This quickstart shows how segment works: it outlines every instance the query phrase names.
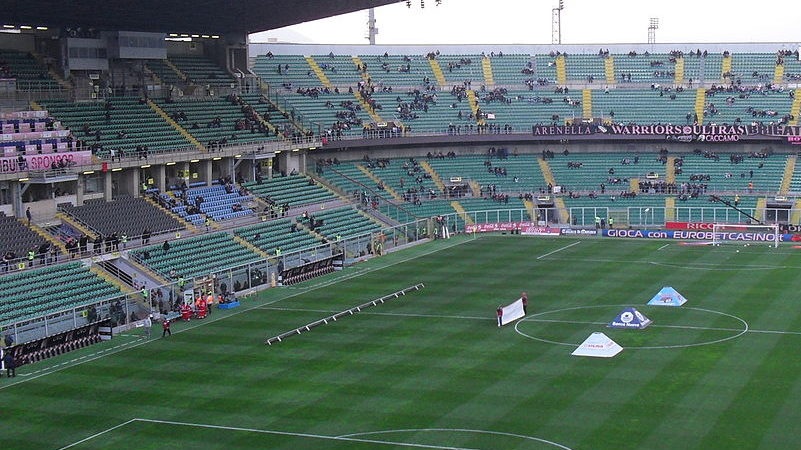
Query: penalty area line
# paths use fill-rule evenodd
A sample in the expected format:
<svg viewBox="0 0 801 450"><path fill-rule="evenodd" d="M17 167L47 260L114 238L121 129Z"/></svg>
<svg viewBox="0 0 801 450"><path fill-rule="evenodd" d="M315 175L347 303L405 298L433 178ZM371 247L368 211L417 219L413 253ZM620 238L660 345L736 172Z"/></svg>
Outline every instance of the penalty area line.
<svg viewBox="0 0 801 450"><path fill-rule="evenodd" d="M539 260L542 259L546 257L554 254L572 247L582 242L583 241L578 241L571 244L567 245L555 250L540 256L535 259Z"/></svg>

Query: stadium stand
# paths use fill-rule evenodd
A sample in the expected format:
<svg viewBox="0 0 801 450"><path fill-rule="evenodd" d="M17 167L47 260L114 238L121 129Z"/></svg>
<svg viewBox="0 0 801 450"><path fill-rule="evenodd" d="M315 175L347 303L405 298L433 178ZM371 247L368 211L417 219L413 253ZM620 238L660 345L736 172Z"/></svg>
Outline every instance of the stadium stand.
<svg viewBox="0 0 801 450"><path fill-rule="evenodd" d="M231 87L236 84L234 78L222 68L218 66L212 61L202 56L178 55L173 55L168 58L171 63L187 76L187 82L199 85L207 85L213 87Z"/></svg>
<svg viewBox="0 0 801 450"><path fill-rule="evenodd" d="M151 203L142 198L135 198L127 197L108 202L101 200L88 200L81 206L74 206L70 204L62 204L62 210L82 223L99 233L106 236L116 233L121 235L126 233L130 238L140 235L144 230L148 230L153 234L158 234L164 232L184 229L185 225L179 222Z"/></svg>
<svg viewBox="0 0 801 450"><path fill-rule="evenodd" d="M305 225L311 230L320 234L326 237L331 241L337 241L337 236L341 237L352 236L380 231L381 227L378 224L359 212L354 207L344 207L328 210L315 212L305 216L300 216L295 219Z"/></svg>
<svg viewBox="0 0 801 450"><path fill-rule="evenodd" d="M159 78L164 84L171 85L177 85L182 79L176 71L164 60L148 60L146 63L147 68Z"/></svg>
<svg viewBox="0 0 801 450"><path fill-rule="evenodd" d="M234 185L228 184L188 188L184 191L179 190L161 194L162 204L173 212L195 225L200 225L204 223L206 216L215 221L220 221L248 216L255 212L244 205L253 198Z"/></svg>
<svg viewBox="0 0 801 450"><path fill-rule="evenodd" d="M271 254L275 254L276 249L280 249L284 254L311 247L320 244L316 238L303 227L298 227L295 219L286 218L241 228L235 230L236 235L249 242L265 252Z"/></svg>
<svg viewBox="0 0 801 450"><path fill-rule="evenodd" d="M261 124L256 117L249 112L249 105L240 105L234 97L226 98L209 98L198 100L181 100L172 102L165 100L157 100L159 106L177 123L200 142L208 147L218 144L265 141L270 138L269 129Z"/></svg>
<svg viewBox="0 0 801 450"><path fill-rule="evenodd" d="M41 101L53 117L58 118L72 130L76 138L93 148L93 152L99 156L108 156L112 149L119 155L142 155L149 151L163 151L191 147L191 143L139 98L131 97L113 97L103 101L77 103L63 100L51 99Z"/></svg>
<svg viewBox="0 0 801 450"><path fill-rule="evenodd" d="M498 192L514 193L527 192L536 192L548 185L543 177L535 156L530 154L514 156L514 154L508 155L504 158L492 157L488 155L458 156L451 158L437 158L429 159L429 162L444 181L453 177L461 177L465 180L474 180L484 191L489 186L495 186ZM505 175L494 171L504 169Z"/></svg>
<svg viewBox="0 0 801 450"><path fill-rule="evenodd" d="M287 204L292 208L308 204L319 203L336 199L336 196L322 186L305 176L297 175L291 175L285 177L281 176L270 179L262 179L261 181L247 182L242 185L248 191L269 203L274 203L282 205Z"/></svg>
<svg viewBox="0 0 801 450"><path fill-rule="evenodd" d="M29 251L37 251L42 245L47 243L47 240L27 227L19 220L13 217L9 217L0 211L0 248L1 256L7 255L10 252L14 253L17 258L24 258Z"/></svg>
<svg viewBox="0 0 801 450"><path fill-rule="evenodd" d="M12 78L16 80L16 86L17 90L26 91L45 91L62 90L61 85L49 75L47 67L39 63L30 53L11 50L0 50L0 78Z"/></svg>
<svg viewBox="0 0 801 450"><path fill-rule="evenodd" d="M665 166L657 160L657 154L653 153L642 154L636 153L571 153L565 156L557 153L554 158L548 160L553 175L558 185L562 186L563 191L595 191L600 194L601 190L601 184L605 184L605 190L609 193L630 192L629 179L638 178L645 180L650 173L658 176L654 180L664 180L666 175Z"/></svg>
<svg viewBox="0 0 801 450"><path fill-rule="evenodd" d="M78 261L5 276L0 279L0 325L40 316L47 313L89 304L121 294L120 290L96 275Z"/></svg>
<svg viewBox="0 0 801 450"><path fill-rule="evenodd" d="M169 250L165 251L163 245L156 245L136 250L130 253L135 259L147 266L166 279L170 279L170 272L174 270L178 275L188 278L198 275L204 275L213 271L257 261L263 257L234 240L228 233L219 232L181 240L171 241Z"/></svg>

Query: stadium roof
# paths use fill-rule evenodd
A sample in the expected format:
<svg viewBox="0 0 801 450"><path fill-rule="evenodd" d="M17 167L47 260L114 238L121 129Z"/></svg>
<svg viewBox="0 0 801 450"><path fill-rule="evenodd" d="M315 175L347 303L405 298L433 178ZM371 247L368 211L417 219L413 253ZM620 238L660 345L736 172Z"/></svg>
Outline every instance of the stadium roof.
<svg viewBox="0 0 801 450"><path fill-rule="evenodd" d="M229 32L258 32L318 19L398 2L400 0L116 0L110 1L96 0L65 1L61 0L8 0L0 11L1 24L59 27L81 27L108 30L218 34Z"/></svg>

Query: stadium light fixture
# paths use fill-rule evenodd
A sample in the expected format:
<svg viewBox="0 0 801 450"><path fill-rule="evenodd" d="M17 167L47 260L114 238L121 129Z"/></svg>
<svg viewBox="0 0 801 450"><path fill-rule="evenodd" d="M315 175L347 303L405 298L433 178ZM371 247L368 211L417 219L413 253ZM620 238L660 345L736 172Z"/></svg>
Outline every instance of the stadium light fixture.
<svg viewBox="0 0 801 450"><path fill-rule="evenodd" d="M198 38L201 36L197 34L192 34L191 37L194 38Z"/></svg>
<svg viewBox="0 0 801 450"><path fill-rule="evenodd" d="M218 35L212 35L211 38L214 39L218 39L221 37Z"/></svg>
<svg viewBox="0 0 801 450"><path fill-rule="evenodd" d="M179 37L179 34L175 33L171 33L170 32L169 37Z"/></svg>
<svg viewBox="0 0 801 450"><path fill-rule="evenodd" d="M190 37L189 34L182 34L179 36L184 37Z"/></svg>
<svg viewBox="0 0 801 450"><path fill-rule="evenodd" d="M149 168L152 166L149 164L147 164L145 165L140 166L140 168L144 169Z"/></svg>
<svg viewBox="0 0 801 450"><path fill-rule="evenodd" d="M83 174L85 175L89 175L95 173L95 171L91 170L89 171L84 171Z"/></svg>
<svg viewBox="0 0 801 450"><path fill-rule="evenodd" d="M20 26L20 30L21 29L29 30L33 28L32 26L27 25L24 25Z"/></svg>
<svg viewBox="0 0 801 450"><path fill-rule="evenodd" d="M176 164L176 162L168 162L167 161L166 166L171 166Z"/></svg>
<svg viewBox="0 0 801 450"><path fill-rule="evenodd" d="M316 147L309 147L308 150L315 150L318 148Z"/></svg>
<svg viewBox="0 0 801 450"><path fill-rule="evenodd" d="M273 152L275 153L273 154L279 154L283 151L279 150L277 150Z"/></svg>
<svg viewBox="0 0 801 450"><path fill-rule="evenodd" d="M292 152L297 152L301 149L295 148L297 149L292 149Z"/></svg>
<svg viewBox="0 0 801 450"><path fill-rule="evenodd" d="M214 156L213 161L218 161L222 159L221 157L215 157Z"/></svg>
<svg viewBox="0 0 801 450"><path fill-rule="evenodd" d="M123 168L116 168L112 169L112 172L119 172L123 170Z"/></svg>
<svg viewBox="0 0 801 450"><path fill-rule="evenodd" d="M20 182L24 182L29 181L29 178L21 178L17 180Z"/></svg>
<svg viewBox="0 0 801 450"><path fill-rule="evenodd" d="M47 31L48 29L48 27L44 26L38 26L37 25L36 30L43 31Z"/></svg>
<svg viewBox="0 0 801 450"><path fill-rule="evenodd" d="M235 154L234 158L240 158L243 156L240 154L236 155Z"/></svg>
<svg viewBox="0 0 801 450"><path fill-rule="evenodd" d="M198 159L194 159L189 161L191 162L189 163L196 163L201 161Z"/></svg>
<svg viewBox="0 0 801 450"><path fill-rule="evenodd" d="M3 28L8 29L14 29L15 27L14 25L10 25L6 24L7 25L3 25Z"/></svg>

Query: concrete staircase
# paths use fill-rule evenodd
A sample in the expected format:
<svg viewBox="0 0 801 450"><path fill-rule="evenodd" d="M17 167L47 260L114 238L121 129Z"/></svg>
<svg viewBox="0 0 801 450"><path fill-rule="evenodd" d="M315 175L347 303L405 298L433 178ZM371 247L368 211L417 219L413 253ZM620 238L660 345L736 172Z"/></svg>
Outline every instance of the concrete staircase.
<svg viewBox="0 0 801 450"><path fill-rule="evenodd" d="M675 197L665 197L665 221L675 221Z"/></svg>
<svg viewBox="0 0 801 450"><path fill-rule="evenodd" d="M144 72L151 77L156 84L160 85L164 85L164 84L163 80L145 64L141 67L143 67L143 72Z"/></svg>
<svg viewBox="0 0 801 450"><path fill-rule="evenodd" d="M377 123L384 121L378 114L374 108L370 106L362 95L360 91L354 91L353 95L360 104L363 110L366 111L373 121Z"/></svg>
<svg viewBox="0 0 801 450"><path fill-rule="evenodd" d="M467 215L465 210L461 204L457 201L451 201L451 205L456 212L461 215L464 219L466 224L470 225L474 224L474 222L472 218Z"/></svg>
<svg viewBox="0 0 801 450"><path fill-rule="evenodd" d="M630 192L631 192L639 193L639 178L631 178L629 179L630 187Z"/></svg>
<svg viewBox="0 0 801 450"><path fill-rule="evenodd" d="M176 122L162 109L154 102L148 98L147 102L148 106L168 123L185 138L190 142L197 148L202 151L206 152L207 148L201 143L184 128Z"/></svg>
<svg viewBox="0 0 801 450"><path fill-rule="evenodd" d="M791 221L792 224L796 224L801 223L801 198L795 200L792 208L791 219L790 217Z"/></svg>
<svg viewBox="0 0 801 450"><path fill-rule="evenodd" d="M424 170L424 171L430 175L432 180L440 191L441 193L445 193L445 187L443 181L439 175L429 163L428 161L421 161L420 165Z"/></svg>
<svg viewBox="0 0 801 450"><path fill-rule="evenodd" d="M271 258L269 257L273 256L264 251L247 241L236 235L232 234L233 239L238 243L246 247L253 252L258 254L266 259Z"/></svg>
<svg viewBox="0 0 801 450"><path fill-rule="evenodd" d="M482 70L484 78L484 83L488 88L495 85L493 74L491 61L489 57L484 56L482 59Z"/></svg>
<svg viewBox="0 0 801 450"><path fill-rule="evenodd" d="M799 116L801 113L801 88L797 88L794 92L794 98L792 104L790 113L793 117L789 124L795 126L799 125Z"/></svg>
<svg viewBox="0 0 801 450"><path fill-rule="evenodd" d="M538 161L543 177L547 183L548 183L552 186L556 186L557 184L550 167L548 162L539 156Z"/></svg>
<svg viewBox="0 0 801 450"><path fill-rule="evenodd" d="M67 215L61 212L55 213L55 217L63 222L68 224L74 228L87 236L92 237L96 236L98 234L95 232L90 230L86 227Z"/></svg>
<svg viewBox="0 0 801 450"><path fill-rule="evenodd" d="M773 83L774 85L778 85L782 84L784 80L783 81L785 66L782 64L777 64L774 69Z"/></svg>
<svg viewBox="0 0 801 450"><path fill-rule="evenodd" d="M29 227L27 224L27 220L18 218L17 220L24 225L27 226L38 235L57 247L58 247L62 254L62 255L66 255L69 253L66 247L65 243L53 236L48 233L43 229L37 225L32 222Z"/></svg>
<svg viewBox="0 0 801 450"><path fill-rule="evenodd" d="M706 97L706 90L703 88L697 88L696 91L696 95L694 109L695 112L698 117L698 123L703 125L704 119L704 112Z"/></svg>
<svg viewBox="0 0 801 450"><path fill-rule="evenodd" d="M557 197L553 200L559 215L559 219L560 223L565 223L565 224L569 223L570 218L569 217L569 212L564 201L561 197Z"/></svg>
<svg viewBox="0 0 801 450"><path fill-rule="evenodd" d="M474 90L466 90L467 98L472 112L476 118L476 123L479 125L483 125L487 122L483 119L478 117L478 111L479 109L478 100Z"/></svg>
<svg viewBox="0 0 801 450"><path fill-rule="evenodd" d="M474 197L480 197L481 195L481 188L479 184L474 180L469 180L468 184Z"/></svg>
<svg viewBox="0 0 801 450"><path fill-rule="evenodd" d="M536 207L532 201L530 200L523 200L523 202L527 212L532 220L534 220L536 216L536 210L535 212Z"/></svg>
<svg viewBox="0 0 801 450"><path fill-rule="evenodd" d="M757 201L756 207L754 211L754 216L758 221L762 222L764 217L765 210L767 206L767 201L765 197L760 197Z"/></svg>
<svg viewBox="0 0 801 450"><path fill-rule="evenodd" d="M563 55L556 56L556 64L557 84L564 86L567 82L566 68L566 64L565 59Z"/></svg>
<svg viewBox="0 0 801 450"><path fill-rule="evenodd" d="M360 164L356 164L356 167L366 175L377 184L382 184L384 187L384 191L390 195L396 200L400 202L404 201L402 196L400 195L392 188L371 171L362 165Z"/></svg>
<svg viewBox="0 0 801 450"><path fill-rule="evenodd" d="M438 84L441 88L445 88L447 86L447 82L445 78L444 74L438 60L429 58L428 60L433 73Z"/></svg>
<svg viewBox="0 0 801 450"><path fill-rule="evenodd" d="M592 91L589 89L582 89L582 99L583 119L593 119L592 106Z"/></svg>
<svg viewBox="0 0 801 450"><path fill-rule="evenodd" d="M187 81L189 77L181 70L171 61L169 59L165 59L164 61L167 66L172 70L173 70L178 77L183 81Z"/></svg>
<svg viewBox="0 0 801 450"><path fill-rule="evenodd" d="M40 111L43 110L42 106L37 103L36 101L32 100L29 103L32 110L36 111Z"/></svg>
<svg viewBox="0 0 801 450"><path fill-rule="evenodd" d="M680 85L684 83L685 61L683 57L678 57L675 64L674 69L675 74L674 77L674 85Z"/></svg>
<svg viewBox="0 0 801 450"><path fill-rule="evenodd" d="M779 191L781 195L786 195L790 191L793 175L795 171L796 166L798 157L794 155L788 157L786 162L785 169L783 175L781 186Z"/></svg>
<svg viewBox="0 0 801 450"><path fill-rule="evenodd" d="M312 56L305 56L304 58L314 74L315 74L323 86L333 90L333 86L330 81L325 74L318 64Z"/></svg>
<svg viewBox="0 0 801 450"><path fill-rule="evenodd" d="M668 156L666 166L666 183L675 183L675 157L671 156Z"/></svg>
<svg viewBox="0 0 801 450"><path fill-rule="evenodd" d="M124 293L128 294L134 292L132 288L124 283L100 266L96 264L92 264L89 268L91 272L95 273L99 277L118 288Z"/></svg>
<svg viewBox="0 0 801 450"><path fill-rule="evenodd" d="M605 58L604 59L604 71L607 84L615 84L616 80L615 73L614 58L610 56Z"/></svg>
<svg viewBox="0 0 801 450"><path fill-rule="evenodd" d="M732 59L731 55L723 56L721 67L721 82L726 83L732 81L728 77L724 77L724 74L730 73L732 69Z"/></svg>
<svg viewBox="0 0 801 450"><path fill-rule="evenodd" d="M185 225L188 232L195 234L199 232L199 229L195 225L181 217L179 215L168 209L163 207L153 200L148 196L143 196L144 199L152 205L164 212L173 218L180 223Z"/></svg>
<svg viewBox="0 0 801 450"><path fill-rule="evenodd" d="M363 81L368 82L370 79L369 72L365 71L359 69L365 65L363 61L359 56L355 55L353 57L352 55L352 60L358 71Z"/></svg>

